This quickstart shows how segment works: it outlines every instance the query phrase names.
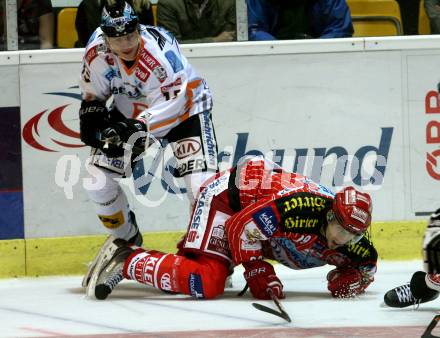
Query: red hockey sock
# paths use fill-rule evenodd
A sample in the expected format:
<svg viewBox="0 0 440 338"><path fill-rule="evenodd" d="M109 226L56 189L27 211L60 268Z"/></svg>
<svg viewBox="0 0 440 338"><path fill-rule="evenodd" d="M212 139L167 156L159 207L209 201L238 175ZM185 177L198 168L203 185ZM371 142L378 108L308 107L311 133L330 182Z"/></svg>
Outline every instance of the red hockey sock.
<svg viewBox="0 0 440 338"><path fill-rule="evenodd" d="M201 256L191 259L184 256L164 253L157 251L146 251L143 249L136 249L129 257L126 261L124 268L124 277L130 279L136 280L141 283L149 285L162 290L191 295L196 298L213 298L223 293L224 289L224 285L228 272L228 265L215 259L209 257Z"/></svg>
<svg viewBox="0 0 440 338"><path fill-rule="evenodd" d="M180 292L177 284L175 283L171 284L171 277L173 270L173 264L176 259L175 255L171 254L167 254L157 251L146 251L143 249L139 248L132 253L126 261L124 267L124 277L126 278L135 280L143 284L146 284L162 290L176 292Z"/></svg>

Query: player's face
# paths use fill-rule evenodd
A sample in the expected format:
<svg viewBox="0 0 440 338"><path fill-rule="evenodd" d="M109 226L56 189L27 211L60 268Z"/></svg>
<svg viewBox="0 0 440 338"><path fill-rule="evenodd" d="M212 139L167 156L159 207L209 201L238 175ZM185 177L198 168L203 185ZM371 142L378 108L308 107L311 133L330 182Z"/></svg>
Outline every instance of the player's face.
<svg viewBox="0 0 440 338"><path fill-rule="evenodd" d="M326 229L325 234L327 241L328 247L331 249L335 249L357 239L357 235L350 232L343 228L336 219L329 221L328 225Z"/></svg>
<svg viewBox="0 0 440 338"><path fill-rule="evenodd" d="M107 40L113 53L117 54L121 58L127 61L132 61L136 59L137 54L140 43L140 36L138 31L136 31L120 37L107 37Z"/></svg>

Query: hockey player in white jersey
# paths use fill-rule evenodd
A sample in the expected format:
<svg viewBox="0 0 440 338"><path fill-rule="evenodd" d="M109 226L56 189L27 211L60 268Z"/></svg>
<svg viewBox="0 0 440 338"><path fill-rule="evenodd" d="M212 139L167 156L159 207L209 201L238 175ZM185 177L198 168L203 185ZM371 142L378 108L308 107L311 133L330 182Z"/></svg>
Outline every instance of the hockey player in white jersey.
<svg viewBox="0 0 440 338"><path fill-rule="evenodd" d="M427 228L425 232L423 244L424 266L424 271L418 271L413 274L410 282L402 285L390 290L385 294L384 299L385 304L391 307L405 308L412 305L417 306L421 303L429 302L435 299L439 296L440 288L440 208L430 216Z"/></svg>
<svg viewBox="0 0 440 338"><path fill-rule="evenodd" d="M159 27L140 25L133 9L124 0L108 0L103 9L101 26L93 33L85 50L80 81L82 100L79 116L81 140L92 148L90 166L106 175L106 184L100 189L86 191L94 204L99 218L112 235L138 245L142 245L142 238L125 194L115 179L123 177L128 163L124 162L124 145L135 132L147 132L163 142L171 145L177 163L174 175L183 178L186 185L188 198L192 203L201 183L218 170L217 155L217 145L211 117L212 103L211 93L204 79L200 77L180 51L177 41L170 33ZM144 148L144 138L136 140L135 146ZM89 271L83 282L84 287L88 282ZM103 140L113 139L110 143ZM109 102L113 99L109 109Z"/></svg>

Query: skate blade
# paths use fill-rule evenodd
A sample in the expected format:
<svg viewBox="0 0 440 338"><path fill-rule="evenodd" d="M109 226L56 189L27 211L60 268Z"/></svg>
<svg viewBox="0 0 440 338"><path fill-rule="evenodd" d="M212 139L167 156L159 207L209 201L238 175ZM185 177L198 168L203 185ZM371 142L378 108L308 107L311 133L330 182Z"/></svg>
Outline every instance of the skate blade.
<svg viewBox="0 0 440 338"><path fill-rule="evenodd" d="M114 236L109 236L104 243L96 255L91 263L89 264L88 269L82 280L82 284L81 284L83 288L87 288L90 281L92 275L96 267L99 258L103 253L105 248L116 239Z"/></svg>
<svg viewBox="0 0 440 338"><path fill-rule="evenodd" d="M110 261L118 247L117 245L113 244L113 240L112 242L107 243L107 245L103 246L101 255L99 255L97 262L89 281L88 285L86 289L86 296L90 298L95 298L95 289L98 278L101 271L104 266Z"/></svg>

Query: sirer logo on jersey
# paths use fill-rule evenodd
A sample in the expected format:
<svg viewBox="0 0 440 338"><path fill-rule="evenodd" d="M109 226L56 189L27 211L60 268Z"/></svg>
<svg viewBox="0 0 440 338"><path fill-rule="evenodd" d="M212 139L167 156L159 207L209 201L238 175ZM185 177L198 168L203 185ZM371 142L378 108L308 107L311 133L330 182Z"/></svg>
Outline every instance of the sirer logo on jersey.
<svg viewBox="0 0 440 338"><path fill-rule="evenodd" d="M348 252L354 254L363 258L370 256L371 254L370 250L366 242L361 241L356 243L355 243L348 246L347 249Z"/></svg>
<svg viewBox="0 0 440 338"><path fill-rule="evenodd" d="M284 220L284 228L287 229L293 229L297 230L303 228L313 228L317 227L320 223L320 219L316 218L303 217L297 216L294 217L292 216L288 217Z"/></svg>
<svg viewBox="0 0 440 338"><path fill-rule="evenodd" d="M257 225L258 227L266 237L270 237L274 234L277 229L278 223L277 218L273 210L270 206L261 209L254 213L252 217Z"/></svg>

